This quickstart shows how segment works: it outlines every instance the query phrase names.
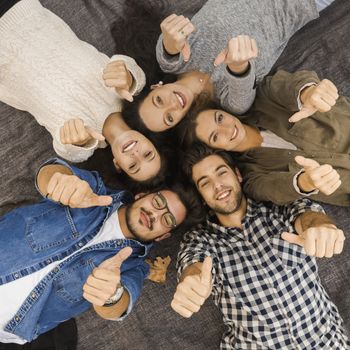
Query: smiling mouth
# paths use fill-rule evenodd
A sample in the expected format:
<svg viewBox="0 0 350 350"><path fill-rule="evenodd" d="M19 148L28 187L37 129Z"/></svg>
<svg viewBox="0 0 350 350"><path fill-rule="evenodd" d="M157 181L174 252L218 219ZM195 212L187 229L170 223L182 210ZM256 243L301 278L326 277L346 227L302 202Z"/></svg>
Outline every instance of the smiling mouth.
<svg viewBox="0 0 350 350"><path fill-rule="evenodd" d="M237 136L238 134L238 130L236 126L235 125L233 132L231 136L230 141L234 140Z"/></svg>
<svg viewBox="0 0 350 350"><path fill-rule="evenodd" d="M216 196L216 200L220 201L223 200L227 199L230 195L231 194L231 190L226 190L222 191Z"/></svg>
<svg viewBox="0 0 350 350"><path fill-rule="evenodd" d="M131 151L136 145L138 141L129 141L123 145L122 150L123 154L125 152Z"/></svg>
<svg viewBox="0 0 350 350"><path fill-rule="evenodd" d="M181 108L184 108L185 107L187 102L185 96L181 93L176 91L175 93L174 91L174 93L180 104Z"/></svg>

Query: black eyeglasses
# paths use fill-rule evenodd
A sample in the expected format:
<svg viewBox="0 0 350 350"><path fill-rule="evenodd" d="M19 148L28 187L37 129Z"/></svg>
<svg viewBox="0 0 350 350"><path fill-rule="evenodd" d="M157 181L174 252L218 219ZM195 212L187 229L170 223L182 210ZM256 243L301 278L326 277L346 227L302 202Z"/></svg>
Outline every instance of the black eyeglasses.
<svg viewBox="0 0 350 350"><path fill-rule="evenodd" d="M169 228L175 228L177 225L175 217L170 211L168 207L167 201L163 194L160 192L158 192L153 196L152 201L152 205L155 209L160 210L167 209L167 212L163 213L161 217L161 221L163 225Z"/></svg>

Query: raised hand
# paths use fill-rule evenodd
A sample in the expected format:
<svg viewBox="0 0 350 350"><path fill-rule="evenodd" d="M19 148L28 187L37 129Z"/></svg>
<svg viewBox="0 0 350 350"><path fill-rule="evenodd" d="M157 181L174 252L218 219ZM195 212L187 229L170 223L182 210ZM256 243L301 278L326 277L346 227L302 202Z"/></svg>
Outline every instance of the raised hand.
<svg viewBox="0 0 350 350"><path fill-rule="evenodd" d="M87 126L85 126L83 120L79 119L70 119L64 123L64 124L60 129L60 139L62 144L70 144L78 146L83 146L89 141L93 139L100 141L104 141L105 140L104 136L91 128Z"/></svg>
<svg viewBox="0 0 350 350"><path fill-rule="evenodd" d="M164 19L160 25L163 36L163 45L167 53L171 55L175 55L181 52L183 56L184 61L186 62L189 60L191 53L190 47L187 41L187 37L195 30L195 28L188 18L174 14L172 14Z"/></svg>
<svg viewBox="0 0 350 350"><path fill-rule="evenodd" d="M133 78L131 74L127 68L124 62L120 60L109 62L103 72L103 76L102 77L107 87L114 87L119 96L128 101L131 102L133 101L133 95L129 92L132 86L133 82Z"/></svg>
<svg viewBox="0 0 350 350"><path fill-rule="evenodd" d="M338 91L336 87L330 80L324 79L319 84L307 87L301 92L300 98L303 105L301 110L292 115L289 119L290 122L296 122L313 115L316 111L322 112L326 112L330 110L335 104L339 96Z"/></svg>
<svg viewBox="0 0 350 350"><path fill-rule="evenodd" d="M246 71L248 67L250 60L256 58L258 54L258 48L255 39L251 38L246 35L241 35L231 39L228 43L227 47L219 53L214 62L215 66L225 63L228 67L233 73L240 74Z"/></svg>
<svg viewBox="0 0 350 350"><path fill-rule="evenodd" d="M200 273L186 276L178 285L172 301L171 306L174 310L182 316L188 318L192 316L192 314L198 312L200 308L204 303L211 293L212 287L212 257L206 257L200 267Z"/></svg>
<svg viewBox="0 0 350 350"><path fill-rule="evenodd" d="M319 258L324 257L330 258L335 254L340 254L343 249L345 237L343 231L337 228L336 226L327 224L317 227L313 227L309 228L303 232L299 235L288 232L284 232L281 237L286 241L293 244L297 244L303 247L307 255L319 257Z"/></svg>
<svg viewBox="0 0 350 350"><path fill-rule="evenodd" d="M336 191L337 188L341 185L341 181L338 173L331 165L327 164L321 165L316 161L312 159L307 158L300 156L296 156L295 161L304 168L304 172L299 175L298 180L298 187L304 192L310 192L317 189L326 195L329 195Z"/></svg>
<svg viewBox="0 0 350 350"><path fill-rule="evenodd" d="M55 201L68 206L72 208L86 208L94 206L105 206L111 204L112 198L106 195L100 196L94 193L88 183L74 175L67 175L57 172L51 177L47 186L47 197Z"/></svg>
<svg viewBox="0 0 350 350"><path fill-rule="evenodd" d="M119 251L116 255L108 259L103 262L96 268L92 272L87 279L83 287L83 296L86 300L95 305L99 306L103 306L109 298L113 296L120 285L120 269L124 261L131 255L132 251L132 247L125 247Z"/></svg>

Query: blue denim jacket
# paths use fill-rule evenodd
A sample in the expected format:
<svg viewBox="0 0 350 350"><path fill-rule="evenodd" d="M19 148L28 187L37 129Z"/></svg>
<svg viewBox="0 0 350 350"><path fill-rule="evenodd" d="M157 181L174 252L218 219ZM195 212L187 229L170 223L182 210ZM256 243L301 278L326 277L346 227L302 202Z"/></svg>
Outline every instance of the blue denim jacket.
<svg viewBox="0 0 350 350"><path fill-rule="evenodd" d="M122 239L112 240L91 246L76 254L72 254L86 245L99 231L106 219L121 206L133 201L132 195L125 191L114 191L106 188L98 173L84 170L69 166L66 162L53 158L44 164L61 164L67 166L78 177L88 182L94 192L100 195L110 195L113 199L112 204L104 207L95 207L83 209L73 209L59 204L48 199L43 199L40 203L19 208L12 211L0 219L0 286L37 271L55 261L61 260L68 256L72 256L61 263L42 279L32 291L10 322L6 325L5 330L31 341L41 334L55 327L60 323L85 311L92 305L83 298L83 292L82 288L87 278L95 267L105 260L115 255L118 251L126 246L130 246L133 250L132 254L123 264L121 268L121 282L130 294L130 302L126 315L130 312L141 292L143 282L149 271L145 259L151 246L131 239Z"/></svg>

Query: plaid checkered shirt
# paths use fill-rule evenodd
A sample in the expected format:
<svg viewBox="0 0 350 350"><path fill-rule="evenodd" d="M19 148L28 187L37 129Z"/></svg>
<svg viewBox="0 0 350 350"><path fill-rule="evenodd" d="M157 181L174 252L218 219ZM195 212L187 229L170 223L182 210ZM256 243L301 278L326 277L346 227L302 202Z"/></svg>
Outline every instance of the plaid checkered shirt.
<svg viewBox="0 0 350 350"><path fill-rule="evenodd" d="M301 199L288 206L281 206L248 200L246 214L242 224L242 229L225 227L215 223L215 218L209 218L205 223L186 233L181 244L177 265L179 277L186 267L196 262L204 260L205 256L211 256L213 260L213 288L212 293L215 303L221 310L226 329L221 342L221 349L232 349L321 350L343 350L350 349L343 327L343 323L336 306L332 303L321 283L315 258L305 255L303 248L297 245L286 242L280 236L283 231L294 232L294 222L299 215L306 211L324 212L321 206L306 199Z"/></svg>

